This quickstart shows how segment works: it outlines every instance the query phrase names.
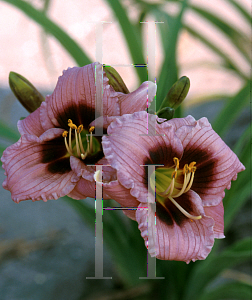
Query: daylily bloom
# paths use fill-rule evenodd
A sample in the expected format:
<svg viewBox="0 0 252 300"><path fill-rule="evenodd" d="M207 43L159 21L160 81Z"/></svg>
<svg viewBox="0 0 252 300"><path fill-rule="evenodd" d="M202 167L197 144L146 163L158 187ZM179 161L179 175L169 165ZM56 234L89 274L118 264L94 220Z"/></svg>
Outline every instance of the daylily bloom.
<svg viewBox="0 0 252 300"><path fill-rule="evenodd" d="M29 199L34 200L41 200L56 199L67 194L74 199L82 199L88 196L95 197L95 183L93 176L95 169L89 165L102 164L107 164L101 145L101 137L93 134L95 117L103 111L104 123L107 116L118 116L135 111L145 110L147 106L147 96L150 103L155 95L155 84L151 82L145 82L134 92L127 94L115 91L109 83L106 74L99 63L94 63L80 68L76 67L63 71L63 75L59 78L54 92L42 103L40 107L23 120L18 122L18 128L21 135L19 141L5 150L1 159L7 177L2 186L11 192L12 199L16 202ZM103 89L102 98L103 108L95 107L97 85ZM114 178L117 174L108 166L105 178ZM106 132L106 122L102 131ZM98 79L102 78L103 82Z"/></svg>
<svg viewBox="0 0 252 300"><path fill-rule="evenodd" d="M102 138L103 149L105 156L112 167L117 170L117 180L110 182L103 181L103 188L105 193L125 207L138 207L124 213L139 223L139 228L151 255L163 260L176 260L188 262L206 258L213 246L215 238L224 238L223 206L222 201L225 194L223 190L231 188L231 180L237 179L237 173L245 169L237 157L212 128L207 119L203 118L197 121L191 116L184 118L170 120L160 124L161 120L150 122L147 130L148 114L144 112L137 112L130 115L125 115L119 118L114 118L108 128L108 135ZM152 205L146 202L153 202L150 193L153 193L156 204L156 243L148 246L148 210L152 209ZM153 174L148 174L148 165L156 165ZM153 114L150 118L157 118ZM96 179L99 184L98 173Z"/></svg>

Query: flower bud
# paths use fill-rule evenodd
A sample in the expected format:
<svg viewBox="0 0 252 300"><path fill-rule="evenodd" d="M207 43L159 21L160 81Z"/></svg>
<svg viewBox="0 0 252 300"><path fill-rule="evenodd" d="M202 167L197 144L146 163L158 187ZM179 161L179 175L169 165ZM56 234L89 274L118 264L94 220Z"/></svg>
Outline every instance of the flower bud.
<svg viewBox="0 0 252 300"><path fill-rule="evenodd" d="M174 115L175 111L175 109L170 107L165 107L163 108L157 112L158 117L161 118L168 120L172 119Z"/></svg>
<svg viewBox="0 0 252 300"><path fill-rule="evenodd" d="M175 109L180 106L180 105L186 97L188 93L190 86L190 81L188 77L184 76L183 76L176 82L173 85L169 91L163 102L161 106L161 108L166 107L170 107Z"/></svg>
<svg viewBox="0 0 252 300"><path fill-rule="evenodd" d="M14 72L10 72L9 77L9 84L12 91L16 97L29 113L30 113L34 111L38 108L39 108L41 104L44 100L44 98L30 82L25 78L19 74Z"/></svg>
<svg viewBox="0 0 252 300"><path fill-rule="evenodd" d="M120 75L119 74L113 67L109 66L103 66L103 70L105 71L106 75L109 80L109 84L113 87L116 92L121 92L128 95L129 91Z"/></svg>

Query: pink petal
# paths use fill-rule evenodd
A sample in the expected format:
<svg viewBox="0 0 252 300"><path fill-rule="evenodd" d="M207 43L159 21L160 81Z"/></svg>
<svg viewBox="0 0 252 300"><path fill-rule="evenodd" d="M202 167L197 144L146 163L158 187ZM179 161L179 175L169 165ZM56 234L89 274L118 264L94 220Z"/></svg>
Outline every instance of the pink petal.
<svg viewBox="0 0 252 300"><path fill-rule="evenodd" d="M224 210L222 200L218 205L214 206L208 206L204 207L205 214L210 217L213 218L214 222L214 229L213 227L214 233L214 238L219 238L217 239L225 238L224 233Z"/></svg>
<svg viewBox="0 0 252 300"><path fill-rule="evenodd" d="M50 126L59 127L68 130L68 119L72 119L73 123L77 125L83 124L84 128L88 128L90 122L95 119L95 94L96 92L95 83L95 63L80 68L78 67L70 68L63 72L63 75L59 77L56 87L52 95L46 97L46 103L42 108L42 113L41 117L42 125L45 130L51 128Z"/></svg>
<svg viewBox="0 0 252 300"><path fill-rule="evenodd" d="M223 198L225 194L224 193L225 188L230 188L231 179L236 178L237 173L245 169L243 165L242 165L237 157L212 128L206 118L202 118L192 126L181 126L176 132L176 134L182 142L184 149L184 153L180 163L182 169L186 163L188 164L195 160L197 169L195 173L192 189L197 192L203 201L204 206L208 206L217 205Z"/></svg>
<svg viewBox="0 0 252 300"><path fill-rule="evenodd" d="M137 208L138 204L139 206L139 201L137 201L135 197L134 197L130 194L130 190L123 187L117 180L106 183L105 181L103 184L103 191L112 199L114 199L120 204L124 207L133 207Z"/></svg>
<svg viewBox="0 0 252 300"><path fill-rule="evenodd" d="M120 115L126 114L130 114L137 111L143 111L147 109L147 103L149 107L155 96L156 92L156 86L153 82L149 81L145 81L147 82L142 83L140 87L136 90L133 92L128 94L118 93L119 102L120 106Z"/></svg>
<svg viewBox="0 0 252 300"><path fill-rule="evenodd" d="M73 190L68 194L68 196L74 199L79 200L87 198L85 197L95 198L95 183L94 179L93 181L86 180L82 178L77 182L77 183Z"/></svg>
<svg viewBox="0 0 252 300"><path fill-rule="evenodd" d="M139 200L138 202L135 197L134 197L130 194L130 190L123 187L117 180L107 183L103 183L103 192L105 196L106 194L106 199L115 199L122 207L127 208L137 208L139 204ZM123 210L124 214L128 217L134 220L136 220L135 213L136 215L136 210L134 209L132 209L127 210ZM97 182L97 184L102 184L98 182Z"/></svg>
<svg viewBox="0 0 252 300"><path fill-rule="evenodd" d="M143 165L155 164L173 165L173 157L177 157L180 158L183 150L180 142L174 134L174 128L168 121L160 125L156 125L157 136L146 135L147 131L147 123L148 117L147 113L142 111L143 112L137 112L131 115L125 115L112 122L108 128L108 136L104 136L102 140L103 149L105 156L113 168L117 170L118 181L125 187L130 190L131 195L141 202L146 202L148 193L148 180L147 167L143 167ZM153 122L149 123L149 132L155 130L152 126ZM155 116L151 116L151 118L155 118Z"/></svg>
<svg viewBox="0 0 252 300"><path fill-rule="evenodd" d="M71 169L69 159L63 156L66 154L66 149L64 149L64 142L60 144L62 138L61 135L64 130L58 129L50 129L38 138L33 135L23 134L19 141L6 149L3 154L2 158L3 166L6 172L7 177L2 186L12 192L12 199L16 202L29 199L34 200L41 200L56 199L62 196L69 194L76 184L79 178Z"/></svg>
<svg viewBox="0 0 252 300"><path fill-rule="evenodd" d="M183 126L188 125L194 125L196 124L196 120L190 115L186 116L188 117L182 118L175 118L170 120L169 122L173 124L173 125L176 129L176 130Z"/></svg>
<svg viewBox="0 0 252 300"><path fill-rule="evenodd" d="M34 135L38 137L42 134L44 133L44 129L42 127L40 120L40 108L39 108L36 110L24 119L19 121L18 122L17 127L18 125L18 129L21 135L26 134L30 134Z"/></svg>
<svg viewBox="0 0 252 300"><path fill-rule="evenodd" d="M184 261L188 263L192 260L192 261L205 259L211 250L214 242L214 237L213 228L214 222L212 218L203 215L202 219L198 220L191 220L183 216L181 212L176 207L166 213L160 211L160 207L157 206L156 211L156 233L157 231L156 240L156 247L149 249L151 255L156 255L157 258L165 260L171 260ZM148 225L147 223L148 211L143 209L147 205L142 203L141 203L138 208L136 216L141 234L145 241L146 247L148 243ZM190 203L195 215L202 214L203 207L202 206L200 197L191 190L187 193L182 195L185 202Z"/></svg>
<svg viewBox="0 0 252 300"><path fill-rule="evenodd" d="M81 123L86 130L91 122L103 114L103 116L118 116L127 112L131 113L139 110L146 109L147 105L147 92L149 88L150 103L155 94L155 85L151 82L145 82L135 91L129 94L125 95L123 93L115 92L113 88L109 85L109 81L105 73L102 69L102 65L98 63L93 63L80 68L76 67L67 69L58 80L56 87L52 95L46 97L46 101L41 107L41 112L40 116L43 128L46 130L55 127L63 128L68 131L68 119L71 119L78 127ZM102 86L103 90L102 99L103 107L96 107L95 101L96 93L96 86ZM99 79L104 80L99 82L98 83Z"/></svg>

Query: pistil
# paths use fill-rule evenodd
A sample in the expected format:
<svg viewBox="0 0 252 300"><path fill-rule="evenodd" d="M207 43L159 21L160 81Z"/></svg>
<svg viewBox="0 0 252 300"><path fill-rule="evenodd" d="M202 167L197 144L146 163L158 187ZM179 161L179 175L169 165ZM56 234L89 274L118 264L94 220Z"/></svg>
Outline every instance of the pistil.
<svg viewBox="0 0 252 300"><path fill-rule="evenodd" d="M201 215L197 216L194 216L189 213L178 204L172 197L168 197L173 204L187 217L191 219L193 219L197 220L202 218L202 216Z"/></svg>

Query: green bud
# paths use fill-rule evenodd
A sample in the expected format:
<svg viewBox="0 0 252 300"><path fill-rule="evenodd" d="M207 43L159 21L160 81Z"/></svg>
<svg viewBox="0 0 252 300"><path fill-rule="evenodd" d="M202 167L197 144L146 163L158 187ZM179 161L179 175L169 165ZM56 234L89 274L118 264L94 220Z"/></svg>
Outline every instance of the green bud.
<svg viewBox="0 0 252 300"><path fill-rule="evenodd" d="M9 84L12 91L16 97L29 113L33 112L34 111L38 108L39 108L41 104L45 99L30 82L25 78L19 74L14 72L10 72L9 77Z"/></svg>
<svg viewBox="0 0 252 300"><path fill-rule="evenodd" d="M180 106L180 105L186 97L188 93L190 86L190 81L188 77L184 76L183 76L176 82L173 85L169 91L163 102L161 106L161 108L166 107L170 107L175 109Z"/></svg>
<svg viewBox="0 0 252 300"><path fill-rule="evenodd" d="M109 79L109 84L113 87L116 92L121 92L128 95L129 91L120 75L119 74L113 67L109 66L104 66L103 69L104 70L106 74L108 79Z"/></svg>
<svg viewBox="0 0 252 300"><path fill-rule="evenodd" d="M167 120L169 120L173 118L175 111L175 109L170 107L165 107L163 108L157 112L157 114L159 118L163 118Z"/></svg>

